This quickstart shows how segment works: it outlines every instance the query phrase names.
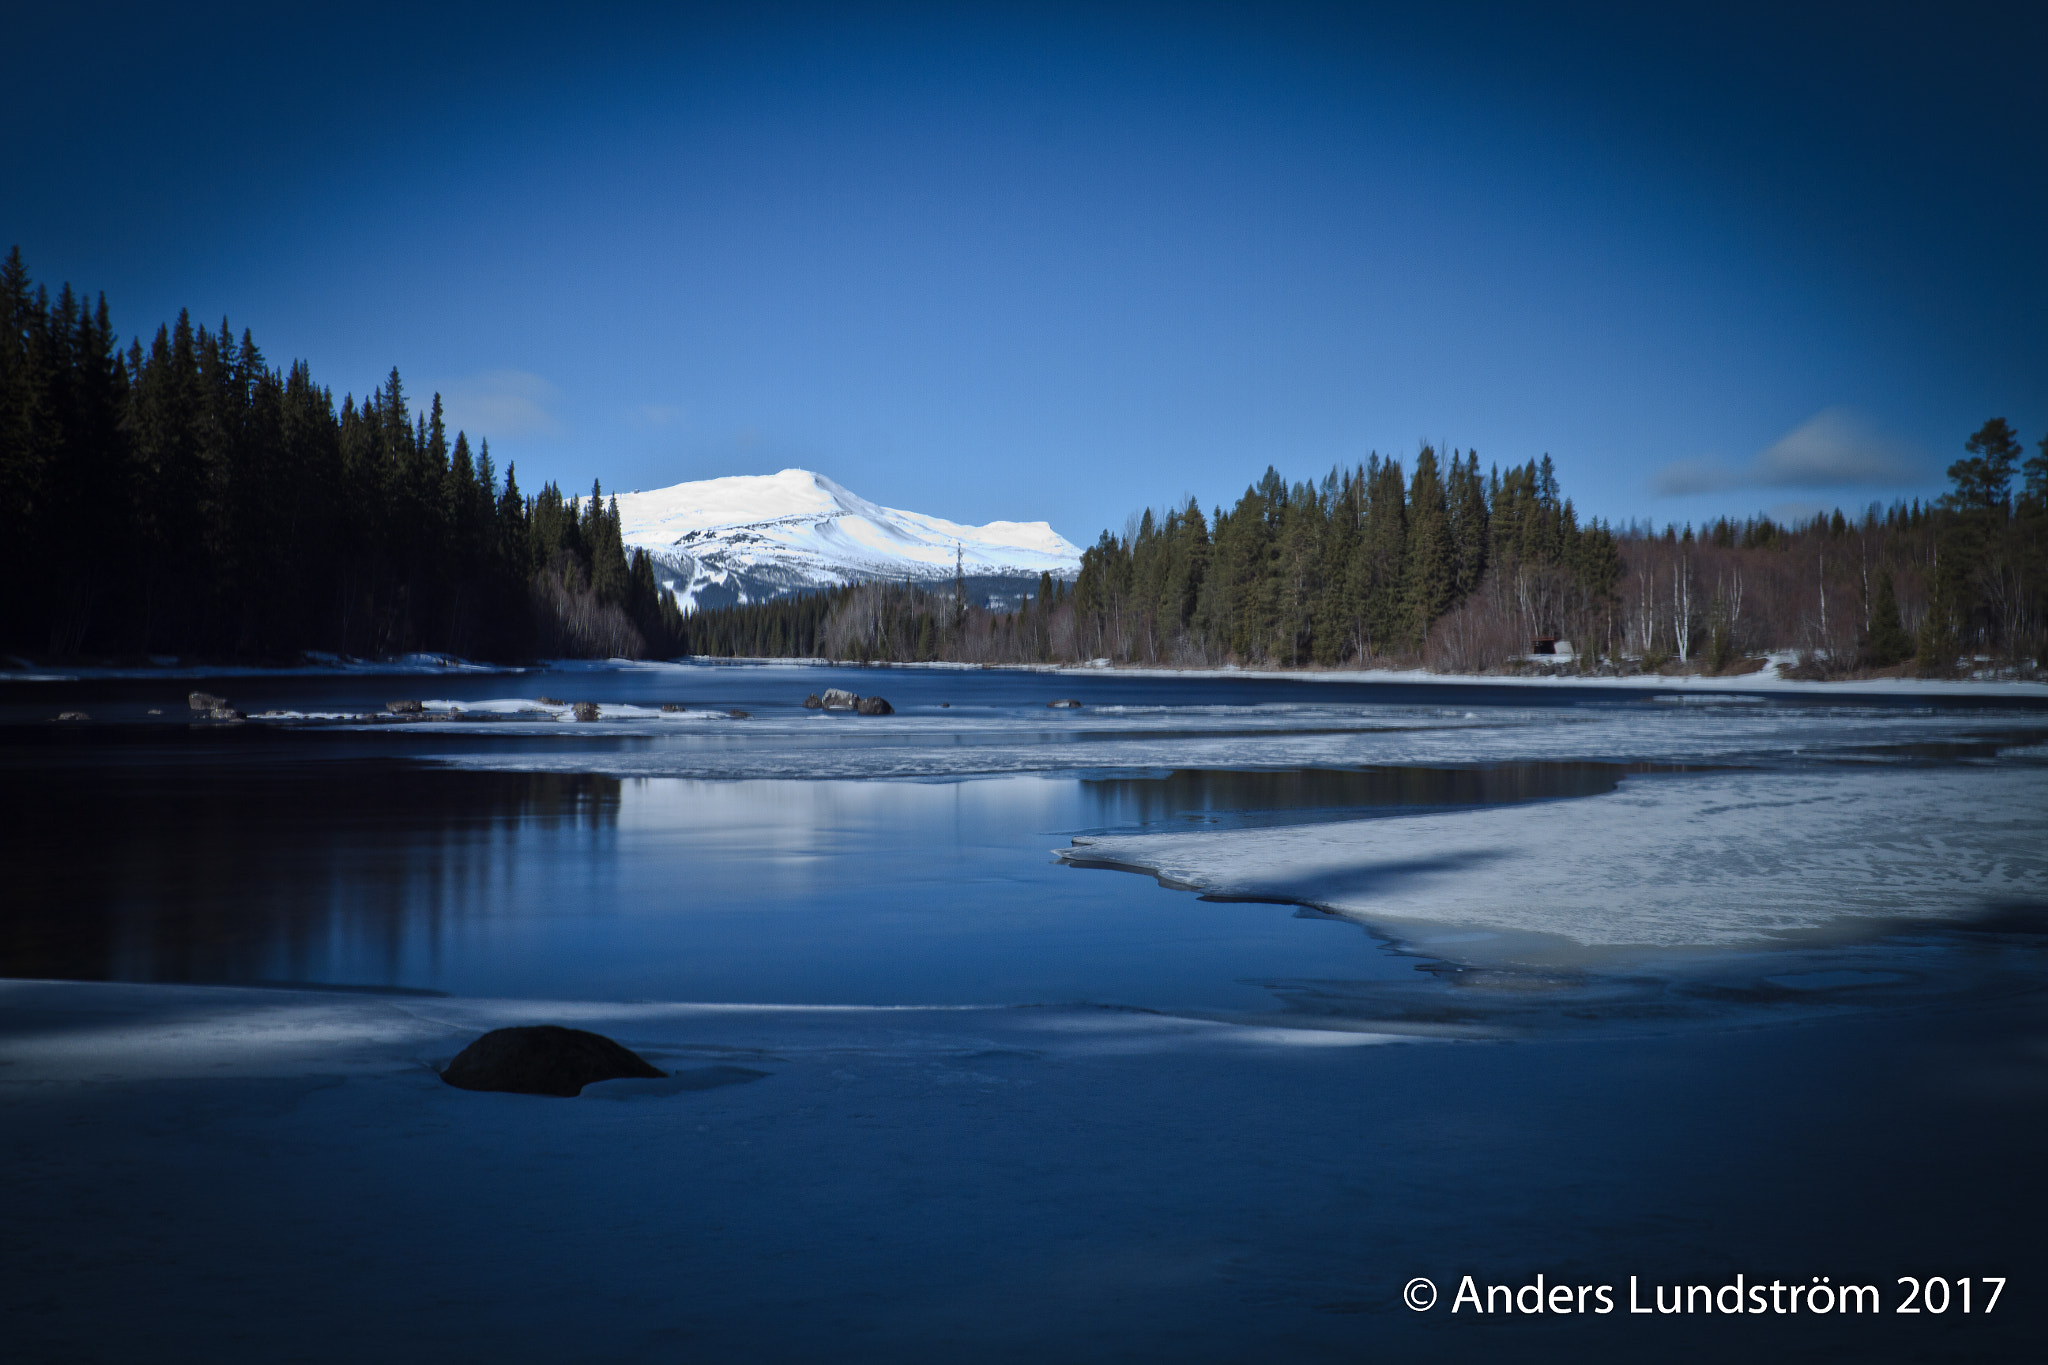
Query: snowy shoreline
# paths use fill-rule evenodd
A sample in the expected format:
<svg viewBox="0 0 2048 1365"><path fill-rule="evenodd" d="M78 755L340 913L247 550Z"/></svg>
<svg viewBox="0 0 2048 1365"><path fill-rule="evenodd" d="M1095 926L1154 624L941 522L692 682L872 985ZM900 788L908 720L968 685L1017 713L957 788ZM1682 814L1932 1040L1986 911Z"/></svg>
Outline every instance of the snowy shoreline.
<svg viewBox="0 0 2048 1365"><path fill-rule="evenodd" d="M1700 675L1646 675L1604 677L1564 674L1545 676L1439 673L1423 669L1368 669L1288 670L1284 669L1121 667L1062 666L1044 670L1068 675L1138 677L1240 678L1363 684L1379 683L1581 689L1638 692L1755 693L1818 696L1845 694L1944 697L2031 697L2048 699L2048 682L2007 680L1871 679L1812 681L1781 676L1781 656L1776 656L1756 673L1715 677Z"/></svg>
<svg viewBox="0 0 2048 1365"><path fill-rule="evenodd" d="M789 658L694 656L671 661L647 661L633 666L787 667L952 672L1008 672L1054 676L1265 681L1346 684L1382 684L1511 687L1637 692L1773 694L1807 696L1861 695L1942 698L2037 698L2048 702L2048 681L1901 678L1812 681L1782 677L1778 656L1756 673L1715 677L1700 675L1646 675L1607 677L1562 674L1549 676L1441 673L1420 669L1267 669L1236 667L1113 666L1089 664L981 664L946 661L857 663L819 658ZM562 660L548 667L590 666Z"/></svg>
<svg viewBox="0 0 2048 1365"><path fill-rule="evenodd" d="M1904 678L1815 681L1782 677L1778 655L1757 672L1732 676L1654 675L1603 677L1566 674L1544 676L1442 673L1421 669L1284 669L1038 664L876 661L863 663L816 658L693 656L666 660L558 659L522 664L484 664L444 655L385 661L323 661L289 666L201 665L41 667L21 660L22 667L0 668L0 683L222 678L415 677L420 676L680 670L706 668L767 668L949 672L1005 672L1049 676L1268 681L1301 683L1516 688L1637 693L1778 695L1806 697L1873 696L1937 699L2048 699L2048 681Z"/></svg>

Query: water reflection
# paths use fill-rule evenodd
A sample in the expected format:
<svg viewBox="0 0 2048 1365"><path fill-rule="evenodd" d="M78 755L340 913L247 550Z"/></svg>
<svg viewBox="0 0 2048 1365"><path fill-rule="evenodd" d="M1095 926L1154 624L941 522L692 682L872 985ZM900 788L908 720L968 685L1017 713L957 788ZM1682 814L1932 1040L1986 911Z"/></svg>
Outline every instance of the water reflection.
<svg viewBox="0 0 2048 1365"><path fill-rule="evenodd" d="M1655 765L1562 762L1506 764L1463 768L1386 767L1266 771L1184 769L1151 774L1083 778L1083 786L1096 804L1103 827L1181 822L1211 827L1247 827L1345 820L1464 806L1597 795L1611 790L1627 773L1679 770Z"/></svg>
<svg viewBox="0 0 2048 1365"><path fill-rule="evenodd" d="M247 742L102 746L91 761L49 766L11 755L10 861L19 895L0 922L0 975L198 982L314 982L506 995L893 1003L1089 999L1244 1005L1246 978L1388 972L1365 935L1347 925L1306 926L1283 909L1205 905L1134 878L1081 877L1052 863L1048 851L1078 832L1177 823L1274 823L1590 794L1610 789L1627 769L1615 764L1527 764L1452 770L1178 771L943 781L723 781L457 768L336 748L337 735L279 735Z"/></svg>
<svg viewBox="0 0 2048 1365"><path fill-rule="evenodd" d="M573 843L584 856L604 857L618 819L620 783L595 775L446 772L393 759L292 764L186 764L16 772L10 809L12 909L0 921L0 973L12 976L185 981L320 980L337 957L369 969L373 980L394 982L411 946L440 946L452 920L485 913L524 857L522 839Z"/></svg>

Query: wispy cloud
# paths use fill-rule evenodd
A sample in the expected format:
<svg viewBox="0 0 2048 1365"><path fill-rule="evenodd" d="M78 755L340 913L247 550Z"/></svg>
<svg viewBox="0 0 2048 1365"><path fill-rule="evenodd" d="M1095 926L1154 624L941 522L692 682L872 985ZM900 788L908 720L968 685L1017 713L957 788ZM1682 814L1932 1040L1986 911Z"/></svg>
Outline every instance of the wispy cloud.
<svg viewBox="0 0 2048 1365"><path fill-rule="evenodd" d="M1734 462L1710 457L1675 461L1659 469L1652 482L1657 496L1678 496L1743 488L1839 488L1899 485L1917 478L1915 451L1909 444L1885 434L1864 416L1850 409L1837 407L1820 411L1745 462Z"/></svg>
<svg viewBox="0 0 2048 1365"><path fill-rule="evenodd" d="M449 426L465 429L476 437L511 439L559 436L566 430L549 408L558 396L556 388L542 376L525 371L506 369L481 372L454 382L441 392Z"/></svg>

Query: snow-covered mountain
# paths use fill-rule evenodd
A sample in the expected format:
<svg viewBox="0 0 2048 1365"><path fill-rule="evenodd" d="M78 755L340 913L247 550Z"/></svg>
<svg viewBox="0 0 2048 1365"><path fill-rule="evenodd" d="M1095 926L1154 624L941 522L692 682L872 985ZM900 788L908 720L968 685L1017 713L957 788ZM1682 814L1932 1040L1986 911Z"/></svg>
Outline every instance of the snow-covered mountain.
<svg viewBox="0 0 2048 1365"><path fill-rule="evenodd" d="M871 503L818 473L792 468L770 476L735 476L679 484L665 489L618 494L625 544L649 550L662 583L674 591L685 611L864 581L951 580L959 566L975 595L1010 603L1020 591L1033 591L1042 572L1069 579L1079 572L1079 550L1045 523L1000 521L974 527Z"/></svg>

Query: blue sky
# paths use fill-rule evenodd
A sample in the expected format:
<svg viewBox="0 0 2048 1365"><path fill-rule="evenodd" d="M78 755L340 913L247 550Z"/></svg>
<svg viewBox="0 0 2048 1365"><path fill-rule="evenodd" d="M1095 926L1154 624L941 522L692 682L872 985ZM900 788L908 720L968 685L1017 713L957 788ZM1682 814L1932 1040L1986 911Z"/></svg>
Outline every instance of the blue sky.
<svg viewBox="0 0 2048 1365"><path fill-rule="evenodd" d="M1166 500L1230 501L1271 462L1293 477L1434 440L1507 464L1550 453L1586 513L1676 520L1932 494L1971 429L2003 414L2033 443L2048 423L2048 11L2040 6L768 6L143 9L15 15L8 26L30 58L0 88L0 239L21 245L36 278L106 291L123 332L148 331L181 308L251 329L274 361L303 356L336 391L371 389L393 364L534 486L633 488L803 464L884 503L968 521L1045 518L1075 541Z"/></svg>

